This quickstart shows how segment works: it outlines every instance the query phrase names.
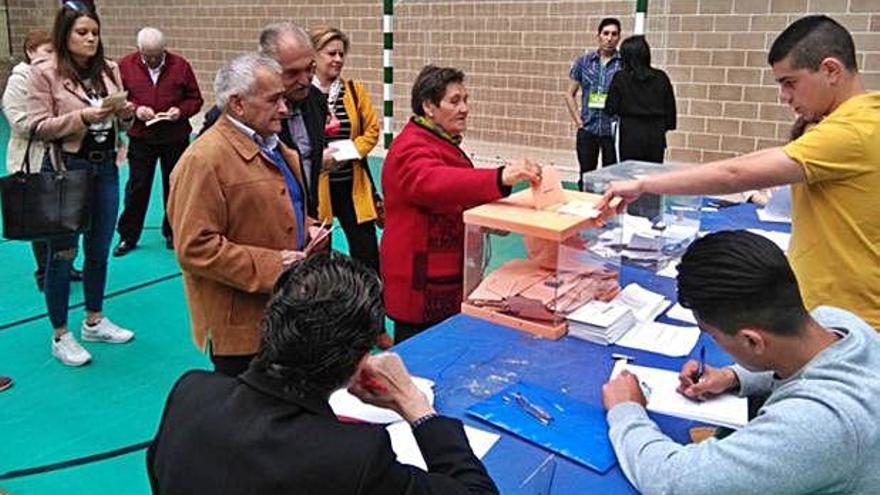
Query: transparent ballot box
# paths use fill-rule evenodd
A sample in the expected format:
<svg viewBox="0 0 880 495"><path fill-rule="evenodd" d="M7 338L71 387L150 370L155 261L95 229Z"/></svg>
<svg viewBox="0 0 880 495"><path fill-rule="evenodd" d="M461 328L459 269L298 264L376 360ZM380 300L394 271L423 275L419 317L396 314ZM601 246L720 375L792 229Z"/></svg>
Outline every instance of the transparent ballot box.
<svg viewBox="0 0 880 495"><path fill-rule="evenodd" d="M610 301L620 292L620 254L601 247L607 238L620 240L621 227L600 217L592 206L600 199L599 195L564 190L564 202L540 209L533 207L532 190L525 190L498 201L464 211L465 235L464 286L462 312L551 339L558 339L567 333L567 315L593 300Z"/></svg>
<svg viewBox="0 0 880 495"><path fill-rule="evenodd" d="M622 234L618 245L610 238L605 241L605 248L618 251L624 263L654 270L662 270L670 261L678 258L699 234L702 196L688 196L644 194L636 201L627 206L625 213L610 220L620 226ZM585 173L582 177L585 191L602 195L612 181L630 180L673 170L678 166L630 160Z"/></svg>

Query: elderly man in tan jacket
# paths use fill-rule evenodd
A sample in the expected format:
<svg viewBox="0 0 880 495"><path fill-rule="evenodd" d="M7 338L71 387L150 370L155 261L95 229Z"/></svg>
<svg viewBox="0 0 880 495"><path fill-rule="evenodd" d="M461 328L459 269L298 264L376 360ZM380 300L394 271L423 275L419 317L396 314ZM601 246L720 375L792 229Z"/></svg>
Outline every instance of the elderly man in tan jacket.
<svg viewBox="0 0 880 495"><path fill-rule="evenodd" d="M316 250L315 242L327 236L305 212L305 194L299 157L276 138L287 115L280 66L274 60L258 54L246 54L233 59L219 70L215 80L215 96L223 114L215 125L192 144L182 156L171 176L171 189L167 209L174 233L175 251L183 272L194 340L200 349L209 351L215 370L233 376L243 372L259 348L260 337L259 324L271 290L282 270Z"/></svg>

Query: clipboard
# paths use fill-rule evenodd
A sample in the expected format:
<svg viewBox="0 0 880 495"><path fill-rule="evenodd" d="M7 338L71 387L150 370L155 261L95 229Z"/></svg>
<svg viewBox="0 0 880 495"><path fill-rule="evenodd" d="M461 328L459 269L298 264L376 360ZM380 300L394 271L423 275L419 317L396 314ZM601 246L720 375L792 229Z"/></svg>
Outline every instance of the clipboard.
<svg viewBox="0 0 880 495"><path fill-rule="evenodd" d="M573 399L566 395L523 382L519 382L470 407L467 413L523 439L600 473L605 473L618 463L608 436L608 426L605 412L602 408ZM515 400L516 394L525 397L536 412L528 410ZM551 418L545 421L540 420L541 412Z"/></svg>

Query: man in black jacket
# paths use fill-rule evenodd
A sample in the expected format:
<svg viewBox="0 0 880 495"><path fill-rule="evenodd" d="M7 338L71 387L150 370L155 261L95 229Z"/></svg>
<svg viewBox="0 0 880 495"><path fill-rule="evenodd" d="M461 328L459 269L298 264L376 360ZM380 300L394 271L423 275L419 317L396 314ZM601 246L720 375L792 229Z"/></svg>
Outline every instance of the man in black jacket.
<svg viewBox="0 0 880 495"><path fill-rule="evenodd" d="M415 386L397 354L368 355L384 323L380 282L375 274L343 254L316 255L298 263L280 277L264 317L262 349L246 372L236 378L204 371L190 371L177 382L167 402L159 430L146 456L153 494L247 494L280 493L315 494L498 494L496 487L469 446L460 421L438 415ZM373 425L338 422L327 401L332 391L347 384L351 392L368 403L396 411L412 426L413 433L430 471L397 463L386 429Z"/></svg>
<svg viewBox="0 0 880 495"><path fill-rule="evenodd" d="M282 66L282 82L285 88L285 96L290 112L289 117L282 122L282 131L278 136L286 145L299 153L306 183L307 197L307 212L310 217L317 218L317 183L322 164L325 145L324 127L328 112L326 98L322 92L311 84L315 68L315 51L308 33L303 28L292 22L287 21L268 25L260 32L259 47L260 52L276 60ZM218 108L214 107L206 113L201 134L214 123L221 113Z"/></svg>

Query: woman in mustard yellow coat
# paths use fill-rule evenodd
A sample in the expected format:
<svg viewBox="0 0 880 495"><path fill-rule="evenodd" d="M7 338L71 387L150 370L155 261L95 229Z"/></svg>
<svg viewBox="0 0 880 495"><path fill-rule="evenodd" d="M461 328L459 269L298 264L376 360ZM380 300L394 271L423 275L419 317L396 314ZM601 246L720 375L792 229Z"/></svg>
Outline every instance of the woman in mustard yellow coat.
<svg viewBox="0 0 880 495"><path fill-rule="evenodd" d="M341 73L350 45L348 37L338 29L330 27L318 27L311 29L310 34L317 53L315 75L312 83L327 95L328 107L328 117L325 127L325 135L328 146L324 153L323 169L318 180L318 218L330 222L334 216L339 220L348 242L351 255L379 273L379 260L376 230L376 222L379 217L377 206L381 209L381 201L376 193L367 164L367 155L377 144L380 133L378 119L373 108L365 86L359 82L343 79ZM333 158L333 153L342 148L350 139L360 158L338 161Z"/></svg>

